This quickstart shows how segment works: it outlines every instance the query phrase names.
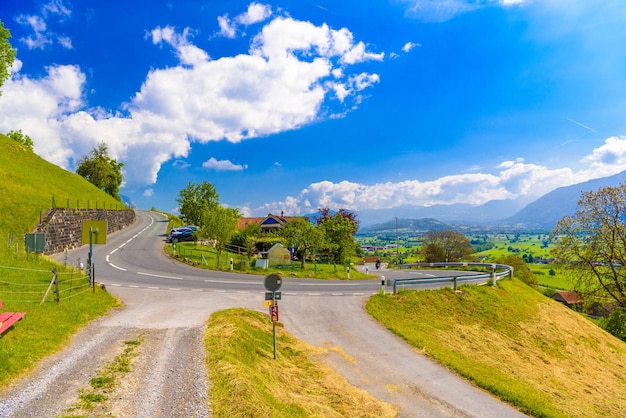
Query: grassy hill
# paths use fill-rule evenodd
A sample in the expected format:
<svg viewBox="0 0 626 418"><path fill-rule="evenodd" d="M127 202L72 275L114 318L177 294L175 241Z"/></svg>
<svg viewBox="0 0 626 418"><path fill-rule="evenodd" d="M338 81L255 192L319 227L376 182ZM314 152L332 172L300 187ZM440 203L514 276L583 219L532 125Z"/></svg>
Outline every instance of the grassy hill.
<svg viewBox="0 0 626 418"><path fill-rule="evenodd" d="M425 291L403 292L396 296L378 294L369 300L365 308L385 326L422 352L522 410L534 416L561 417L623 416L626 406L626 343L612 336L581 315L546 297L515 279L499 282L499 287L481 286L464 286L458 292L448 289Z"/></svg>
<svg viewBox="0 0 626 418"><path fill-rule="evenodd" d="M0 134L0 236L3 244L0 248L0 298L3 302L2 311L26 312L26 316L0 338L0 387L36 365L42 358L61 349L78 329L119 303L112 296L96 287L94 292L87 288L85 273L63 268L46 257L26 255L23 242L23 233L32 231L39 220L40 213L52 207L53 197L58 207L73 207L87 208L87 201L93 209L98 201L98 207L115 207L118 202L79 176L46 161L6 136ZM66 295L60 303L55 303L52 295L42 305L41 300L50 282L53 268L58 268L61 289L69 287L76 288L70 299Z"/></svg>
<svg viewBox="0 0 626 418"><path fill-rule="evenodd" d="M53 205L53 198L57 207L74 207L87 208L88 204L92 208L96 208L96 201L99 208L121 206L119 202L97 188L77 174L68 171L48 162L6 136L0 134L0 237L6 238L9 233L15 234L16 239L26 232L31 232L42 214Z"/></svg>

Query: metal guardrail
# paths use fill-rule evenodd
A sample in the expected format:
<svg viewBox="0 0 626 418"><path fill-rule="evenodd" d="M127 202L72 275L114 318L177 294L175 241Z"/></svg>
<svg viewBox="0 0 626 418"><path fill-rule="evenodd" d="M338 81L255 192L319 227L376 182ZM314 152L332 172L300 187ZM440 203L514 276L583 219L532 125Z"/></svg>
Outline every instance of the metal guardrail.
<svg viewBox="0 0 626 418"><path fill-rule="evenodd" d="M450 283L455 291L459 283L464 284L483 284L492 280L492 284L496 286L497 280L507 277L512 277L514 268L507 265L489 263L459 262L440 262L438 263L420 263L402 264L397 266L399 269L419 267L482 267L492 269L489 273L465 275L454 275L431 278L412 278L394 279L390 281L394 295L397 293L398 287L405 288L416 285L439 283Z"/></svg>

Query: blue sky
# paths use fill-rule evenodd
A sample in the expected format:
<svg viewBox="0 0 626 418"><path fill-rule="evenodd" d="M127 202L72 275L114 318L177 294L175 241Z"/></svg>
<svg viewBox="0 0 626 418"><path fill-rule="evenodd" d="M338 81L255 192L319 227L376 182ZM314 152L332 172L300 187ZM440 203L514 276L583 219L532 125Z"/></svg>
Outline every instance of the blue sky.
<svg viewBox="0 0 626 418"><path fill-rule="evenodd" d="M223 205L238 207L245 216L263 216L270 212L294 215L316 212L317 208L388 209L390 219L399 205L476 204L505 199L533 200L555 188L626 171L626 18L624 0L472 0L272 1L132 1L2 0L0 18L12 34L11 44L18 50L12 78L4 84L0 98L0 133L20 129L34 140L36 154L74 172L75 162L104 140L112 157L125 164L123 193L141 207L175 212L178 192L190 182L209 181L215 185Z"/></svg>

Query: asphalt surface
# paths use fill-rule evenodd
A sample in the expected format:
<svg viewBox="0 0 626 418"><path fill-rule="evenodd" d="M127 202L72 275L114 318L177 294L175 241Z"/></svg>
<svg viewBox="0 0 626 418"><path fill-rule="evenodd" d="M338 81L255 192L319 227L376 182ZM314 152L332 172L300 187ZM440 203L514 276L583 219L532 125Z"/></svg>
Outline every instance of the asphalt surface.
<svg viewBox="0 0 626 418"><path fill-rule="evenodd" d="M380 279L349 281L308 280L285 277L281 286L282 299L279 303L279 315L286 331L311 344L333 349L323 358L355 386L361 387L380 399L399 406L399 416L442 417L515 417L524 415L423 356L370 318L361 307L369 296L380 290ZM163 215L139 211L136 225L107 237L107 245L92 246L97 281L124 301L125 308L101 321L102 326L159 329L168 330L202 326L212 312L231 307L245 307L264 312L264 276L219 272L195 268L168 258L163 251L167 221ZM85 246L69 253L55 256L58 260L73 264L85 263L89 248ZM368 266L369 272L392 278L407 274ZM443 273L425 271L418 274L431 277Z"/></svg>

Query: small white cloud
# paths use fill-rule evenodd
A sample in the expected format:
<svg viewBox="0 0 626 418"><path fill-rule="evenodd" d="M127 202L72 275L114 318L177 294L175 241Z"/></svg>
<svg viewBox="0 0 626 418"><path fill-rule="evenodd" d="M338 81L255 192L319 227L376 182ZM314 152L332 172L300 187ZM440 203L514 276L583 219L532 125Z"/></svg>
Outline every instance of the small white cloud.
<svg viewBox="0 0 626 418"><path fill-rule="evenodd" d="M236 25L232 24L227 14L217 18L219 27L220 27L219 35L223 36L227 38L235 38L236 34Z"/></svg>
<svg viewBox="0 0 626 418"><path fill-rule="evenodd" d="M209 60L209 56L206 52L192 44L188 41L188 37L192 36L191 30L189 28L185 28L181 34L176 33L175 29L170 26L163 27L165 28L158 27L152 30L149 34L151 36L153 45L160 44L164 42L170 45L175 49L177 56L182 64L187 65L197 65Z"/></svg>
<svg viewBox="0 0 626 418"><path fill-rule="evenodd" d="M529 1L527 0L444 0L404 0L409 6L407 9L406 14L412 17L428 22L441 22L446 21L464 13L469 12L485 7L493 6L508 7L522 4Z"/></svg>
<svg viewBox="0 0 626 418"><path fill-rule="evenodd" d="M272 15L271 6L254 2L249 4L246 12L242 13L231 20L227 14L218 17L218 25L220 28L219 35L228 38L235 38L237 35L239 25L240 26L246 27L250 25L264 21Z"/></svg>
<svg viewBox="0 0 626 418"><path fill-rule="evenodd" d="M43 13L47 15L48 14L54 14L66 16L70 16L72 12L70 8L64 4L63 0L52 0L43 6Z"/></svg>
<svg viewBox="0 0 626 418"><path fill-rule="evenodd" d="M64 5L61 0L53 0L48 3L43 5L42 10L42 16L32 15L20 15L15 19L18 24L30 27L33 33L29 36L20 38L20 41L26 45L30 49L44 49L47 45L51 45L56 42L66 49L72 49L72 41L68 36L47 31L47 24L46 19L51 18L61 19L71 15L71 9Z"/></svg>
<svg viewBox="0 0 626 418"><path fill-rule="evenodd" d="M272 13L271 6L253 2L248 7L247 11L241 14L234 19L238 22L243 25L250 25L261 22L265 20L270 17Z"/></svg>
<svg viewBox="0 0 626 418"><path fill-rule="evenodd" d="M419 43L409 42L408 42L402 47L402 51L406 53L410 52L413 48L421 46Z"/></svg>
<svg viewBox="0 0 626 418"><path fill-rule="evenodd" d="M183 160L176 160L172 163L172 167L183 170L191 166L190 164Z"/></svg>
<svg viewBox="0 0 626 418"><path fill-rule="evenodd" d="M594 171L598 171L604 174L603 176L607 176L619 173L626 169L626 137L619 137L613 136L606 139L603 145L593 150L592 154L587 156L582 159L582 163L588 163Z"/></svg>
<svg viewBox="0 0 626 418"><path fill-rule="evenodd" d="M145 197L152 197L154 194L154 190L151 188L147 188L149 189L144 190L143 195Z"/></svg>
<svg viewBox="0 0 626 418"><path fill-rule="evenodd" d="M210 159L202 164L202 167L208 169L218 171L241 171L248 168L248 165L243 165L235 164L228 160L218 160L212 157Z"/></svg>

